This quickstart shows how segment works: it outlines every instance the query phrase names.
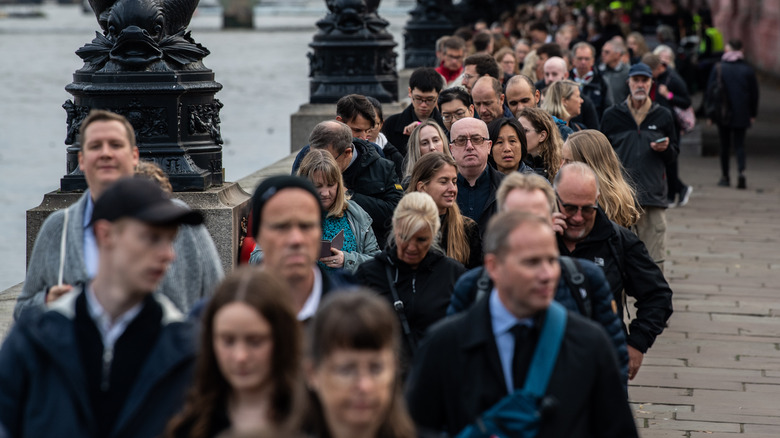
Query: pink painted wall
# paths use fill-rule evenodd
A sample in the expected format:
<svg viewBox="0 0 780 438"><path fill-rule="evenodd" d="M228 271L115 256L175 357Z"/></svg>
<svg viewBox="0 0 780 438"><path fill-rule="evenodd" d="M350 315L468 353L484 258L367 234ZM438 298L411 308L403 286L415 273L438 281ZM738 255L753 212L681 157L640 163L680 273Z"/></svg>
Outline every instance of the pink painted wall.
<svg viewBox="0 0 780 438"><path fill-rule="evenodd" d="M724 34L724 42L733 37L740 38L743 42L745 55L757 68L773 76L780 77L780 0L708 0L713 14L714 25Z"/></svg>

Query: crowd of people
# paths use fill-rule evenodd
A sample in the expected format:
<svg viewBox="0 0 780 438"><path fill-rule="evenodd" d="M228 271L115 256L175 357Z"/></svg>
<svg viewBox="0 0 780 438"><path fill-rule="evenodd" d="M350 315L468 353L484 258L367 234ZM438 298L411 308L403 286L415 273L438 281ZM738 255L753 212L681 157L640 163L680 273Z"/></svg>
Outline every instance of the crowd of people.
<svg viewBox="0 0 780 438"><path fill-rule="evenodd" d="M165 174L152 163L140 161L132 125L121 115L95 109L81 122L78 161L89 188L73 206L53 213L44 223L34 245L24 287L15 307L16 323L0 351L0 436L191 437L242 436L365 437L520 436L519 427L554 437L638 437L626 390L672 313L672 291L664 275L666 208L686 205L693 189L681 181L677 164L680 136L686 132L691 102L686 83L674 72L674 34L650 52L641 33L628 33L622 8L577 13L556 4L523 21L524 7L489 30L478 25L437 41L438 66L416 68L409 78L407 109L385 118L375 98L350 93L338 101L334 118L317 124L288 174L262 180L252 196L249 235L255 244L248 264L225 274L201 214L171 196ZM714 120L739 151L739 187L744 188L744 131L756 113L721 114ZM724 65L713 70L710 85L751 73L734 40L727 45ZM726 87L723 99L737 102L734 89ZM728 150L720 183L728 182Z"/></svg>

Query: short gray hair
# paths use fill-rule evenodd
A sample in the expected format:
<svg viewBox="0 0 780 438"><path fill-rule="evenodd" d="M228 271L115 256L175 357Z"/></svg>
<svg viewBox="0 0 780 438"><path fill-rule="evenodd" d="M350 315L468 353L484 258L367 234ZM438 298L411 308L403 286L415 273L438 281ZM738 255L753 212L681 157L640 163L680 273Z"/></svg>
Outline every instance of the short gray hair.
<svg viewBox="0 0 780 438"><path fill-rule="evenodd" d="M518 211L506 211L495 214L490 220L483 241L483 250L485 254L492 254L499 257L506 253L509 248L509 236L516 228L527 223L538 223L552 230L551 226L546 219L528 212Z"/></svg>
<svg viewBox="0 0 780 438"><path fill-rule="evenodd" d="M342 154L347 148L352 146L352 132L350 127L339 121L331 120L318 123L309 135L309 144L312 149L325 149L329 147L333 147L333 152L337 155Z"/></svg>

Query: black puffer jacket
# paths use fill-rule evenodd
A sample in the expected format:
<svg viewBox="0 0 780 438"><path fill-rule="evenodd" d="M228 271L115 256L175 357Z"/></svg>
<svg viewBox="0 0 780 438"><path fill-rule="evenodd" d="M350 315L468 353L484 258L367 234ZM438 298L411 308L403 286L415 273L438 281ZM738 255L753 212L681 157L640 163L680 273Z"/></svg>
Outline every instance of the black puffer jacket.
<svg viewBox="0 0 780 438"><path fill-rule="evenodd" d="M644 353L651 347L656 337L664 330L666 322L672 313L672 292L661 270L649 255L645 246L634 233L627 229L616 225L610 221L602 210L598 209L593 229L583 241L577 243L574 251L569 251L559 235L558 242L560 254L592 261L603 268L618 307L619 315L623 316L623 306L622 291L636 299L636 313L628 328L627 344Z"/></svg>
<svg viewBox="0 0 780 438"><path fill-rule="evenodd" d="M395 245L391 245L373 259L363 263L358 269L356 275L359 284L369 287L387 299L392 305L394 301L388 282L386 268L390 267L390 272L411 330L411 336L417 344L431 325L445 317L456 281L465 271L464 266L453 259L447 257L437 250L431 249L416 269L399 259ZM405 335L404 342L407 353L411 353L410 345Z"/></svg>
<svg viewBox="0 0 780 438"><path fill-rule="evenodd" d="M654 102L640 126L637 124L628 107L627 100L611 107L605 112L600 129L609 140L631 179L637 185L637 200L641 206L662 207L668 207L666 173L666 164L675 161L679 151L677 130L674 119L670 111ZM664 152L656 152L650 147L650 143L663 137L669 137L670 144Z"/></svg>
<svg viewBox="0 0 780 438"><path fill-rule="evenodd" d="M358 139L353 139L353 146L358 152L358 159L343 172L344 185L349 191L352 200L362 207L373 220L372 228L380 247L384 246L385 240L389 227L389 222L395 208L403 195L402 188L395 172L395 167L392 162L379 156L375 149L366 141Z"/></svg>

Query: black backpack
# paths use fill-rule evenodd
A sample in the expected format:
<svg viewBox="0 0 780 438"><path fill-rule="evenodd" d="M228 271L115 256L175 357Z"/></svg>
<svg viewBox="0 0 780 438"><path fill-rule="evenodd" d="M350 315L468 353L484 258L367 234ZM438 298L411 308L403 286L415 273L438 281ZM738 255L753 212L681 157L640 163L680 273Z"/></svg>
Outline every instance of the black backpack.
<svg viewBox="0 0 780 438"><path fill-rule="evenodd" d="M728 123L731 119L731 106L728 98L728 94L722 79L722 63L719 63L715 66L716 70L716 81L707 88L705 98L705 113L707 117L717 124L721 124Z"/></svg>
<svg viewBox="0 0 780 438"><path fill-rule="evenodd" d="M588 292L590 285L585 275L580 271L579 264L574 257L560 256L559 259L561 267L561 275L569 288L570 292L578 307L580 314L592 320L593 310L593 305ZM487 273L487 270L483 268L482 272L476 283L477 288L474 297L474 303L489 293L492 287L492 282Z"/></svg>

